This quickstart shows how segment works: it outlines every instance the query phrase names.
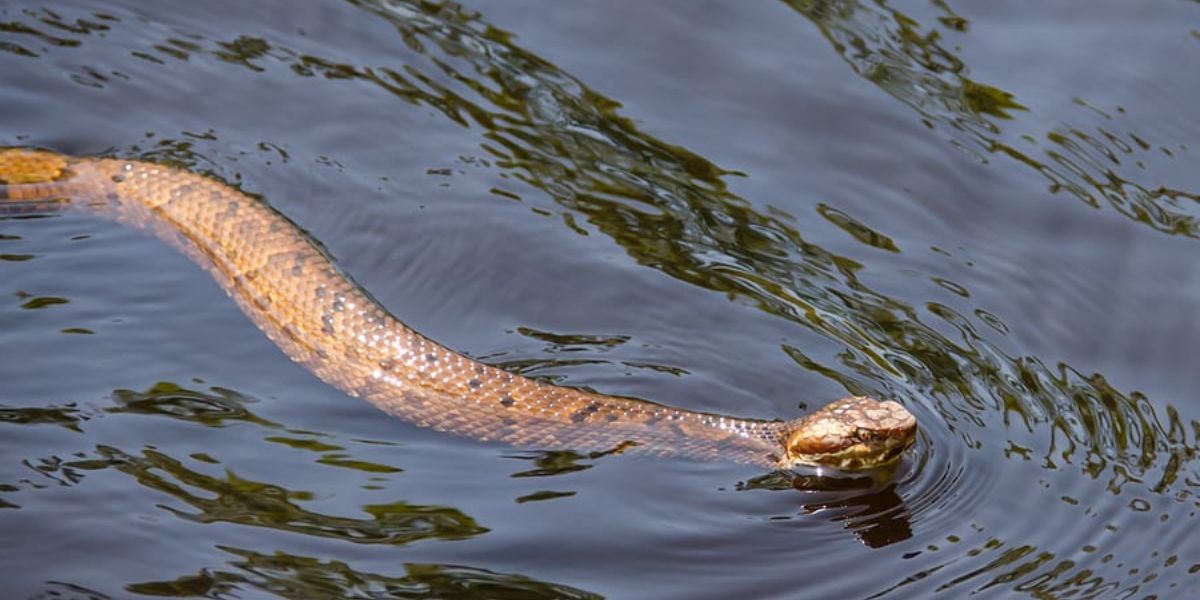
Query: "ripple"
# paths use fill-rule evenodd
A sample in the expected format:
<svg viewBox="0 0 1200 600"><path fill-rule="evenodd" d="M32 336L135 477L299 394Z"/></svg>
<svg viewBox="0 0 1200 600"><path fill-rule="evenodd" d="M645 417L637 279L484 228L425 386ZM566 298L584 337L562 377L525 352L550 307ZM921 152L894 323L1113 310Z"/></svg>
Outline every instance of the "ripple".
<svg viewBox="0 0 1200 600"><path fill-rule="evenodd" d="M986 470L975 468L971 463L971 457L963 443L950 439L942 440L935 447L923 433L915 449L915 455L912 467L897 475L897 487L902 495L915 527L920 530L933 532L951 530L957 527L963 519L975 513L993 491L994 482L986 476Z"/></svg>
<svg viewBox="0 0 1200 600"><path fill-rule="evenodd" d="M1100 101L1055 122L1013 78L988 84L967 75L999 71L968 63L1003 47L979 41L1004 22L986 9L967 21L943 3L909 14L886 3L787 3L830 42L799 33L773 10L746 44L722 46L719 53L769 74L783 106L758 125L785 132L792 146L775 148L716 119L696 127L654 109L656 97L684 108L743 99L720 88L676 88L680 73L660 70L625 98L639 63L625 62L618 77L576 46L554 47L551 14L539 15L539 29L517 35L483 14L441 3L359 0L264 14L201 15L182 6L103 16L73 7L2 12L0 59L13 83L3 92L18 142L157 160L223 176L304 212L316 229L371 232L374 278L392 283L402 309L437 314L463 345L513 359L507 366L588 382L592 364L659 382L618 392L770 417L794 406L795 387L898 398L918 415L922 435L893 473L880 477L771 473L709 503L705 468L683 462L612 460L569 451L496 454L337 406L302 373L262 362L220 365L261 386L265 415L306 411L334 431L354 430L424 448L420 458L398 461L400 448L347 453L256 415L249 395L140 385L187 370L115 332L91 338L106 354L81 357L19 328L59 310L8 311L5 331L50 359L102 364L110 380L51 385L0 408L13 482L35 470L44 478L0 487L5 496L36 486L16 507L0 499L27 553L86 565L96 544L115 530L148 536L124 549L140 566L124 572L128 593L328 595L448 595L470 589L551 597L587 593L514 574L518 571L595 583L635 567L640 581L611 589L657 597L679 592L681 580L715 596L915 597L1168 598L1196 596L1191 549L1200 474L1191 393L1131 393L1139 379L1095 372L1100 351L1059 358L1076 330L1046 326L1046 352L1023 345L1039 316L1107 302L1106 289L1149 280L1062 275L1060 287L1031 292L1030 313L997 308L1061 243L1014 229L1034 220L1059 232L1099 214L1144 235L1102 257L1120 268L1129 252L1196 236L1197 195L1168 184L1189 153L1161 132L1174 120L1137 119ZM866 127L858 106L838 105L837 135L802 144L790 119L827 117L794 93L796 48L829 52L802 68L846 59L847 80L824 70L816 96L841 98L842 88L875 85L930 130ZM121 264L97 276L36 240L16 239L31 222L5 216L0 278L42 277L27 289L71 298L71 311L118 310L96 293L58 292L56 280L160 281ZM681 5L618 24L665 34L678 21L700 42L708 17L724 32L745 30L752 10L700 15ZM824 175L796 162L801 144L833 154L882 148L869 170ZM1078 199L996 224L994 207L1021 199L988 196L988 187L1030 190ZM248 341L181 320L177 326L206 344L180 347L218 357ZM947 136L982 166L914 159L932 136ZM595 316L604 301L578 291L597 281L629 308L628 329ZM1034 250L1019 259L969 236L991 228ZM201 93L181 105L181 89L245 89L248 101L232 108ZM520 198L480 218L469 186ZM458 530L469 542L418 545L423 563L400 567L408 541L453 539ZM685 130L687 141L704 140L710 126L730 142L690 148L655 132ZM497 343L474 331L488 320L528 329ZM691 320L665 327L641 350L645 329L670 310ZM931 246L955 249L938 268L925 268L918 249ZM44 590L65 595L74 583L46 582L41 564L27 570ZM117 387L131 387L101 411L77 408ZM568 294L578 321L542 318ZM266 550L242 549L236 539L272 535ZM488 223L476 229L442 228L466 216ZM578 25L582 41L604 24L592 18ZM706 61L704 72L732 78L734 69ZM487 157L479 167L459 168L459 154ZM151 365L122 370L120 352ZM207 300L174 299L183 315ZM461 555L480 558L477 567L453 566ZM768 61L747 47L779 48ZM567 545L572 552L519 552ZM582 66L570 74L550 57ZM789 169L817 180L792 182Z"/></svg>

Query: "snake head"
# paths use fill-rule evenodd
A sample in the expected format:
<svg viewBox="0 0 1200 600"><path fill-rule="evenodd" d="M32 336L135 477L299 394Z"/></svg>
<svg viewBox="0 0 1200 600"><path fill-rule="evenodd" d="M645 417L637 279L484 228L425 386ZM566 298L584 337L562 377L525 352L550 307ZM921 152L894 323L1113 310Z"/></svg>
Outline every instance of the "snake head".
<svg viewBox="0 0 1200 600"><path fill-rule="evenodd" d="M846 470L870 469L891 462L914 441L916 432L916 418L899 403L892 401L880 401L867 397L849 397L835 401L799 420L790 428L785 443L785 456L782 466L787 467L801 464L830 466Z"/></svg>

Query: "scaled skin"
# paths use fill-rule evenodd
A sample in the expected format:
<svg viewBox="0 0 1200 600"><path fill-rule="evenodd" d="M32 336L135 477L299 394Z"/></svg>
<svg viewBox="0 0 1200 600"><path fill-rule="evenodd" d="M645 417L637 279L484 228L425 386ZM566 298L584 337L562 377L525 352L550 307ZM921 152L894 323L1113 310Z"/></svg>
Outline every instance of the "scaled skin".
<svg viewBox="0 0 1200 600"><path fill-rule="evenodd" d="M606 452L631 451L753 464L774 469L817 464L849 470L871 468L893 461L915 439L916 419L898 403L855 397L837 401L804 418L788 421L747 419L677 409L645 401L598 394L536 381L486 365L439 345L399 321L339 269L309 237L285 217L263 203L223 183L189 172L146 162L68 157L50 152L20 149L0 149L0 213L24 208L84 210L154 234L204 268L247 315L286 354L331 385L414 424L486 440L503 441L517 446Z"/></svg>

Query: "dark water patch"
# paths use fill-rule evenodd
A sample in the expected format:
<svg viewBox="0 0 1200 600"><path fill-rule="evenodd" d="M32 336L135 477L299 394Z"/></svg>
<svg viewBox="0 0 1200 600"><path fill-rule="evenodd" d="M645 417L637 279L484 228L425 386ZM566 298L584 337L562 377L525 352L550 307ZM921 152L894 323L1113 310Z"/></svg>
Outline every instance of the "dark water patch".
<svg viewBox="0 0 1200 600"><path fill-rule="evenodd" d="M0 422L19 425L56 424L81 432L80 425L87 421L109 415L156 415L209 427L225 427L228 421L239 421L274 430L280 425L266 420L245 409L242 405L253 400L235 391L217 387L211 388L211 393L185 388L170 382L158 382L144 393L127 390L115 390L112 394L112 404L105 406L82 406L76 402L38 407L0 407ZM268 442L287 438L267 437Z"/></svg>
<svg viewBox="0 0 1200 600"><path fill-rule="evenodd" d="M357 470L362 472L388 474L401 472L403 469L387 465L361 460L355 460L344 454L328 454L322 457L316 462L326 465Z"/></svg>
<svg viewBox="0 0 1200 600"><path fill-rule="evenodd" d="M389 575L359 570L344 562L278 552L268 554L234 547L222 547L224 551L236 557L227 564L235 570L205 569L194 575L187 575L168 581L151 581L128 584L124 590L141 595L163 597L217 597L237 594L246 590L257 590L288 598L334 597L347 598L361 596L413 599L457 598L472 599L569 599L592 600L602 597L573 587L541 581L518 574L502 573L462 565L406 563L403 567L403 575Z"/></svg>
<svg viewBox="0 0 1200 600"><path fill-rule="evenodd" d="M880 548L910 539L913 535L912 515L906 501L897 494L897 484L890 480L893 471L857 476L845 474L833 476L786 472L778 472L741 482L736 486L739 491L767 490L779 492L802 492L802 502L795 513L770 515L767 519L775 522L806 518L817 513L851 532L868 548Z"/></svg>
<svg viewBox="0 0 1200 600"><path fill-rule="evenodd" d="M27 299L19 307L28 310L35 310L42 309L57 305L68 304L69 300L65 298L53 296L32 296L27 294L17 293L18 297L22 299Z"/></svg>
<svg viewBox="0 0 1200 600"><path fill-rule="evenodd" d="M622 335L610 336L583 334L565 334L541 331L526 327L518 327L516 331L522 335L543 341L551 344L551 350L564 351L581 350L577 346L611 347L620 345L629 341L631 337Z"/></svg>
<svg viewBox="0 0 1200 600"><path fill-rule="evenodd" d="M61 581L47 581L42 589L30 596L31 600L109 600L114 597L88 587Z"/></svg>
<svg viewBox="0 0 1200 600"><path fill-rule="evenodd" d="M895 243L891 238L878 232L846 213L838 209L822 203L817 205L817 212L827 220L843 230L857 240L869 246L892 252L900 252Z"/></svg>
<svg viewBox="0 0 1200 600"><path fill-rule="evenodd" d="M114 447L97 447L93 458L62 463L61 473L73 481L82 480L81 471L115 470L131 477L140 485L170 495L183 505L162 504L159 508L183 519L200 523L224 522L254 527L263 527L310 536L334 538L355 543L401 545L428 539L461 539L479 535L488 531L468 516L450 507L412 505L404 502L361 506L369 518L341 517L304 509L299 503L314 500L312 492L288 489L268 482L244 479L229 471L219 478L187 467L184 462L150 449L145 449L138 455L128 454Z"/></svg>
<svg viewBox="0 0 1200 600"><path fill-rule="evenodd" d="M28 407L12 407L8 406L0 407L0 423L7 424L25 425L48 424L59 425L80 432L79 423L90 418L85 411L72 403L60 406Z"/></svg>
<svg viewBox="0 0 1200 600"><path fill-rule="evenodd" d="M542 490L516 498L514 502L521 503L550 500L570 497L576 495L576 492L570 491L560 491Z"/></svg>
<svg viewBox="0 0 1200 600"><path fill-rule="evenodd" d="M219 428L240 422L267 428L280 428L278 424L262 418L245 408L245 404L257 401L235 391L217 387L211 388L211 393L189 389L170 382L159 382L143 393L130 390L117 390L113 392L115 406L106 410L110 413L155 416L161 416L214 428Z"/></svg>
<svg viewBox="0 0 1200 600"><path fill-rule="evenodd" d="M312 439L308 439L292 438L280 436L271 436L263 439L266 441L282 444L293 448L297 448L317 452L323 452L343 450L342 446L324 443L320 441Z"/></svg>
<svg viewBox="0 0 1200 600"><path fill-rule="evenodd" d="M684 376L689 374L689 371L681 367L666 365L626 361L622 361L621 364L634 369L653 371L659 373L667 374L675 376Z"/></svg>
<svg viewBox="0 0 1200 600"><path fill-rule="evenodd" d="M514 477L542 477L557 476L589 469L594 465L580 463L597 458L600 455L590 456L572 451L545 451L543 452L528 452L508 455L508 457L531 461L537 468L515 472L509 476Z"/></svg>

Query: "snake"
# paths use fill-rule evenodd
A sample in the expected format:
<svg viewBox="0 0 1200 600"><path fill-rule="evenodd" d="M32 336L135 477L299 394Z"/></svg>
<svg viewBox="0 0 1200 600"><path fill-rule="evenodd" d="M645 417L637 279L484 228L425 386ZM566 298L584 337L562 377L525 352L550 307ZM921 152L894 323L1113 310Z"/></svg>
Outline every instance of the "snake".
<svg viewBox="0 0 1200 600"><path fill-rule="evenodd" d="M858 395L838 399L806 415L788 420L751 419L675 408L641 399L612 396L545 382L492 366L441 345L404 324L341 270L318 242L269 204L212 177L148 161L101 157L75 157L37 148L0 147L0 214L28 211L82 211L151 233L201 266L261 331L287 355L328 384L417 426L522 448L577 450L597 454L636 451L657 455L734 462L775 469L809 466L855 471L892 464L913 444L917 430L916 418L901 403Z"/></svg>

